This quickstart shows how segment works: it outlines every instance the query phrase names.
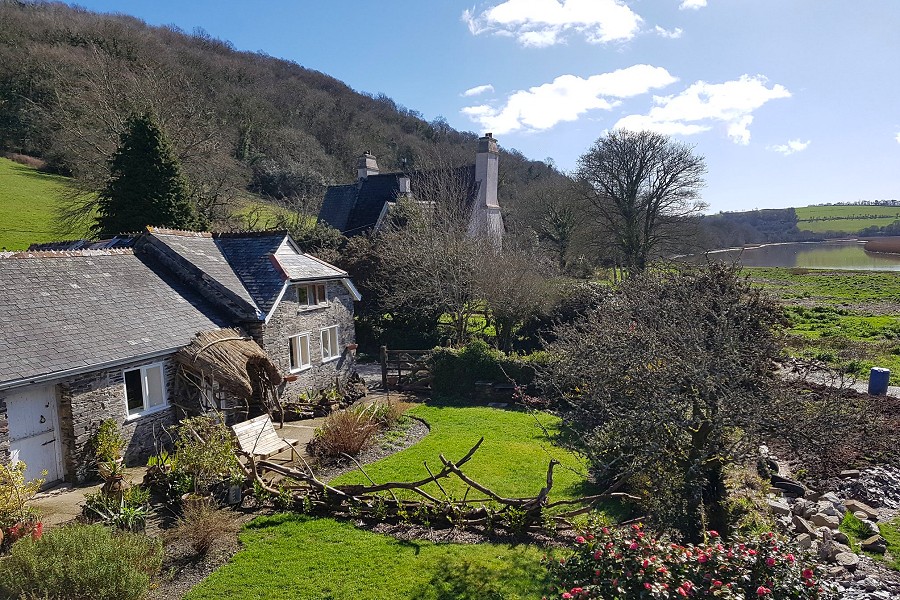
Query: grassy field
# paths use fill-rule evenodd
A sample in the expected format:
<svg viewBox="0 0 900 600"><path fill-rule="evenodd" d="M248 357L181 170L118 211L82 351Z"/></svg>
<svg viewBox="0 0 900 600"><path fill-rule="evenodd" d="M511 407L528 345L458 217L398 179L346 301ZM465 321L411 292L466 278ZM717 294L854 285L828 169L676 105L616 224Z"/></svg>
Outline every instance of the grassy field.
<svg viewBox="0 0 900 600"><path fill-rule="evenodd" d="M750 268L746 270L753 280L780 298L786 306L790 349L794 354L827 362L861 378L867 377L871 367L877 366L891 369L891 385L900 385L900 273L888 272L829 271L770 268Z"/></svg>
<svg viewBox="0 0 900 600"><path fill-rule="evenodd" d="M57 238L51 227L55 209L66 186L66 178L43 173L4 158L0 158L0 249L16 250L26 249L31 243L51 241Z"/></svg>
<svg viewBox="0 0 900 600"><path fill-rule="evenodd" d="M900 207L864 206L808 206L795 209L799 220L798 227L801 231L808 231L817 233L832 231L850 234L854 234L867 227L888 225L900 218Z"/></svg>
<svg viewBox="0 0 900 600"><path fill-rule="evenodd" d="M527 545L433 543L424 541L400 541L391 537L360 530L346 523L297 515L279 515L257 519L240 534L243 548L233 559L188 594L187 600L222 598L281 598L351 600L380 600L386 598L418 598L438 600L488 598L496 600L539 598L546 590L545 570L540 565L541 550ZM410 413L428 421L431 431L420 443L365 468L375 481L412 479L426 476L423 460L434 470L439 469L441 452L450 460L459 460L483 434L485 441L464 470L469 475L502 495L518 496L535 495L542 486L551 455L564 463L555 472L554 498L566 498L585 492L584 463L572 454L550 444L542 428L555 432L559 424L557 418L541 414L539 423L526 412L479 407L432 404L416 406ZM458 480L443 483L449 494L461 494L463 488ZM332 483L363 482L359 475L347 474Z"/></svg>

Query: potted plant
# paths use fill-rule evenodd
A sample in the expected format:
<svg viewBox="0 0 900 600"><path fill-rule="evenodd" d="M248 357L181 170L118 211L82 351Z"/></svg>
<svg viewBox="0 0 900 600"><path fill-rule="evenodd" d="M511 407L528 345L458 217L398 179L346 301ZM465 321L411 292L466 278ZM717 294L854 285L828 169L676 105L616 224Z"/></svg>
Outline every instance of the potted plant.
<svg viewBox="0 0 900 600"><path fill-rule="evenodd" d="M125 479L125 468L123 463L121 459L106 461L98 464L98 471L104 479L104 483L100 491L105 495L117 498L121 498L125 491L129 488L129 484Z"/></svg>

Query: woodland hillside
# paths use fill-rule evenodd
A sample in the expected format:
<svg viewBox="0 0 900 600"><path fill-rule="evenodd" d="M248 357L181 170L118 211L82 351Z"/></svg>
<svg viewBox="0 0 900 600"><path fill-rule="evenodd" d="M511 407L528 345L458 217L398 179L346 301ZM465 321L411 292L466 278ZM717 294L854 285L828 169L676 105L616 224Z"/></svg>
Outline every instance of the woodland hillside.
<svg viewBox="0 0 900 600"><path fill-rule="evenodd" d="M453 130L442 117L429 121L386 96L359 92L326 74L258 52L238 52L229 42L216 39L199 29L189 33L174 27L153 27L126 15L103 15L57 3L0 0L0 151L41 157L51 171L72 176L81 191L98 191L108 174L107 162L130 115L142 111L153 111L172 143L187 176L196 203L210 220L221 222L236 210L235 200L255 193L268 198L301 198L313 203L320 200L324 185L354 180L356 156L367 150L376 155L383 171L422 167L438 162L460 164L473 161L477 134ZM501 155L501 196L506 210L513 212L532 184L561 177L551 167L507 148Z"/></svg>

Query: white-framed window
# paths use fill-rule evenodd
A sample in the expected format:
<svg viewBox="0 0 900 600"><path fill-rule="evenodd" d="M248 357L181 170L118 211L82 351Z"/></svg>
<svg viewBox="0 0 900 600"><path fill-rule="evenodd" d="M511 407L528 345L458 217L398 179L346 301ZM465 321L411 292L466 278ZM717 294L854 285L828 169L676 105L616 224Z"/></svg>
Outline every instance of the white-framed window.
<svg viewBox="0 0 900 600"><path fill-rule="evenodd" d="M320 329L322 360L325 362L339 358L340 354L338 344L338 325Z"/></svg>
<svg viewBox="0 0 900 600"><path fill-rule="evenodd" d="M297 299L301 308L306 307L312 307L321 306L327 304L326 285L323 283L314 283L316 284L297 285Z"/></svg>
<svg viewBox="0 0 900 600"><path fill-rule="evenodd" d="M127 414L129 418L163 409L168 405L164 374L164 363L157 363L123 371L127 410Z"/></svg>
<svg viewBox="0 0 900 600"><path fill-rule="evenodd" d="M310 346L310 333L304 333L289 338L290 361L290 370L293 372L300 371L311 367Z"/></svg>

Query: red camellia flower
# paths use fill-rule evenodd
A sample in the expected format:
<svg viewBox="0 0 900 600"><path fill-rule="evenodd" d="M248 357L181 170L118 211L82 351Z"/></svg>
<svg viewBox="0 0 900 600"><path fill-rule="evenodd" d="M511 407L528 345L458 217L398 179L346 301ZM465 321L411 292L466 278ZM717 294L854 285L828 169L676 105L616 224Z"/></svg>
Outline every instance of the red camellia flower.
<svg viewBox="0 0 900 600"><path fill-rule="evenodd" d="M586 541L584 537L579 535L575 538L575 542L579 544L583 544Z"/></svg>
<svg viewBox="0 0 900 600"><path fill-rule="evenodd" d="M775 565L776 564L776 560L772 557L769 557L766 561L767 566L771 567Z"/></svg>
<svg viewBox="0 0 900 600"><path fill-rule="evenodd" d="M712 585L713 587L718 588L722 586L722 582L718 580L714 580L712 583Z"/></svg>
<svg viewBox="0 0 900 600"><path fill-rule="evenodd" d="M710 530L708 533L710 537L716 538L714 537L719 537L719 533L718 532L714 530Z"/></svg>
<svg viewBox="0 0 900 600"><path fill-rule="evenodd" d="M652 589L652 587L651 583L647 582L645 582L644 585L645 589L650 590Z"/></svg>
<svg viewBox="0 0 900 600"><path fill-rule="evenodd" d="M756 591L757 595L760 596L764 596L770 593L772 591L771 590L763 586L759 586Z"/></svg>
<svg viewBox="0 0 900 600"><path fill-rule="evenodd" d="M813 576L813 570L809 568L803 569L803 570L801 574L804 579L811 579Z"/></svg>
<svg viewBox="0 0 900 600"><path fill-rule="evenodd" d="M561 598L565 600L569 600L573 598L573 597L570 593L566 592L564 592L561 596Z"/></svg>
<svg viewBox="0 0 900 600"><path fill-rule="evenodd" d="M788 562L792 564L795 562L795 557L794 555L789 553L785 557Z"/></svg>

